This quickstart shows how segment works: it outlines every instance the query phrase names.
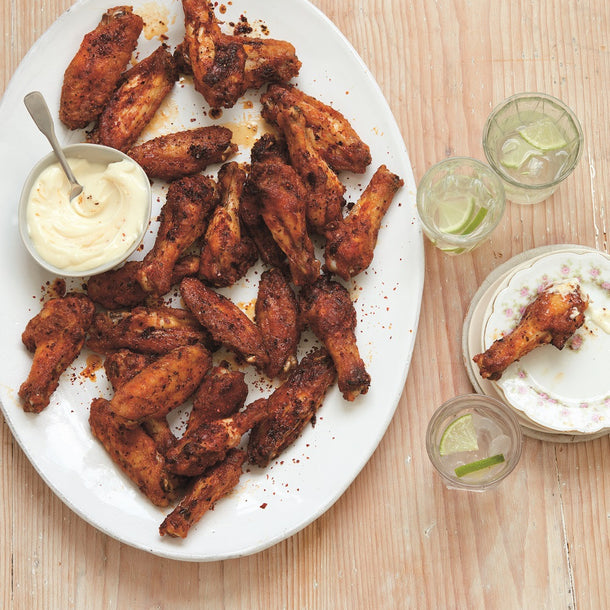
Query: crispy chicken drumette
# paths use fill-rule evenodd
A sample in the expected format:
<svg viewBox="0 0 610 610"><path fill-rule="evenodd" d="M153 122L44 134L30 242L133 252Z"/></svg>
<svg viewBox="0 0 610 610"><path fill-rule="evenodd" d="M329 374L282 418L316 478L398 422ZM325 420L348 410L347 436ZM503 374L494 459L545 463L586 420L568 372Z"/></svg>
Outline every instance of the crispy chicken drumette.
<svg viewBox="0 0 610 610"><path fill-rule="evenodd" d="M133 146L142 132L151 120L165 98L173 88L177 75L174 59L171 53L162 45L124 74L117 89L99 117L96 127L90 135L90 140L126 152Z"/></svg>
<svg viewBox="0 0 610 610"><path fill-rule="evenodd" d="M325 232L327 240L325 248L325 265L328 270L347 280L356 275L368 267L372 261L382 220L390 205L396 192L403 184L403 180L388 170L383 164L375 173L367 187L356 204L345 218L338 220L327 225Z"/></svg>
<svg viewBox="0 0 610 610"><path fill-rule="evenodd" d="M588 306L588 297L582 293L577 282L573 281L549 287L542 292L526 307L518 324L510 333L495 341L485 352L475 355L473 359L478 366L482 378L493 380L498 380L509 365L518 360L537 347L550 343L559 349L563 348L567 341L584 322L584 313Z"/></svg>
<svg viewBox="0 0 610 610"><path fill-rule="evenodd" d="M107 11L96 28L85 36L78 51L65 71L61 94L59 115L62 122L70 129L84 128L91 122L97 119L112 96L119 80L135 48L144 24L142 18L134 13L130 6L118 6Z"/></svg>
<svg viewBox="0 0 610 610"><path fill-rule="evenodd" d="M235 154L238 146L232 142L232 133L230 129L221 126L211 125L162 135L135 146L129 150L129 156L139 163L150 178L158 178L169 181L201 172L209 165L223 162Z"/></svg>
<svg viewBox="0 0 610 610"><path fill-rule="evenodd" d="M367 393L370 383L370 378L359 352L354 331L357 323L356 313L347 288L323 275L318 281L303 288L300 294L301 319L325 345L336 367L338 379L338 386L346 400L353 401L358 395Z"/></svg>
<svg viewBox="0 0 610 610"><path fill-rule="evenodd" d="M159 227L153 248L145 256L136 274L137 280L146 292L159 296L167 293L172 287L174 267L186 249L202 236L207 226L208 218L217 203L217 191L215 183L205 176L199 174L194 176L188 176L171 183L168 189L166 201L161 210Z"/></svg>
<svg viewBox="0 0 610 610"><path fill-rule="evenodd" d="M92 323L95 311L94 303L85 295L78 293L70 293L63 297L51 299L45 303L41 312L29 321L22 335L22 340L27 349L34 354L33 360L27 380L20 386L19 393L25 411L39 413L48 405L51 396L58 386L60 376L78 355L84 344L88 330Z"/></svg>
<svg viewBox="0 0 610 610"><path fill-rule="evenodd" d="M232 285L245 274L258 258L258 251L252 239L242 231L239 209L247 171L237 162L231 162L222 166L218 174L218 179L221 201L213 212L204 237L201 252L198 278L216 287L224 287Z"/></svg>
<svg viewBox="0 0 610 610"><path fill-rule="evenodd" d="M251 430L247 449L250 462L262 467L266 466L298 438L304 428L312 419L322 404L326 391L335 382L336 374L332 360L324 348L319 348L304 357L298 365L294 368L285 382L270 395L266 408L268 415Z"/></svg>

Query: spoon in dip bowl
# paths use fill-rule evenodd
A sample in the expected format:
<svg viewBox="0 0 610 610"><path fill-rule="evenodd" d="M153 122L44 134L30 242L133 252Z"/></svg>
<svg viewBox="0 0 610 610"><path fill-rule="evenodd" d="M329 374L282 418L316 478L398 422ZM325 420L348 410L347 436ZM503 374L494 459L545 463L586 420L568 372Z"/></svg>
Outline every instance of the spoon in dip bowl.
<svg viewBox="0 0 610 610"><path fill-rule="evenodd" d="M42 94L38 91L34 91L27 94L24 98L24 103L27 109L40 131L45 135L52 147L70 183L70 193L69 197L70 201L79 195L83 190L82 185L78 182L71 169L56 136L54 125L48 106Z"/></svg>

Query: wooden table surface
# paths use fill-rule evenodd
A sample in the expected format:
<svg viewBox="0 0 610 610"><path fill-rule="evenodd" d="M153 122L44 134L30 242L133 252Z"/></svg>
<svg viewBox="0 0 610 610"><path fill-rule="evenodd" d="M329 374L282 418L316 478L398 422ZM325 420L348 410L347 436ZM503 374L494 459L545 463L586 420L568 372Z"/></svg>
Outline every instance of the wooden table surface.
<svg viewBox="0 0 610 610"><path fill-rule="evenodd" d="M110 539L79 518L50 491L26 459L4 422L0 430L0 604L4 609L93 608L512 608L602 608L610 597L610 554L609 541L610 445L608 437L577 444L554 444L526 438L519 468L496 490L477 496L445 489L433 471L425 452L424 437L429 416L442 401L472 390L461 361L460 331L468 306L478 286L496 266L527 249L557 243L578 243L607 251L609 204L605 189L610 182L610 51L610 4L605 0L424 0L314 0L351 42L375 75L399 123L417 182L433 163L455 154L483 158L480 136L487 115L498 102L517 91L543 91L564 99L580 118L585 134L584 154L577 169L553 197L535 206L508 205L504 219L490 241L471 254L449 258L426 243L426 276L420 322L410 372L396 414L372 459L343 496L323 516L295 536L255 556L212 563L183 563L157 558ZM0 91L4 91L19 62L36 39L71 5L70 0L2 0L3 41L0 51Z"/></svg>

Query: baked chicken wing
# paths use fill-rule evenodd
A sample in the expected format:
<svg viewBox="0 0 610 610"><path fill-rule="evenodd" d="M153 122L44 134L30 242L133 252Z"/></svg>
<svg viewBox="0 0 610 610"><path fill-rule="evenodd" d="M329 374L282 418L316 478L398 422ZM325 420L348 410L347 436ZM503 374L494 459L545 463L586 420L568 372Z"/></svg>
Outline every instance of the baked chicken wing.
<svg viewBox="0 0 610 610"><path fill-rule="evenodd" d="M112 459L149 499L155 506L166 507L176 499L178 491L185 479L167 471L164 458L158 450L154 440L145 432L141 426L127 427L123 425L123 420L112 411L109 401L103 398L96 398L91 402L89 421L92 432L104 447Z"/></svg>
<svg viewBox="0 0 610 610"><path fill-rule="evenodd" d="M333 222L326 226L325 266L330 271L347 280L356 275L368 267L372 261L379 231L384 217L397 191L403 184L403 180L388 170L386 166L382 164L377 170L363 193L356 204L345 218Z"/></svg>
<svg viewBox="0 0 610 610"><path fill-rule="evenodd" d="M177 348L158 358L121 386L116 391L110 402L111 410L130 424L154 417L162 417L186 401L195 391L212 365L211 355L200 343Z"/></svg>
<svg viewBox="0 0 610 610"><path fill-rule="evenodd" d="M269 358L269 362L265 371L268 377L273 378L279 375L286 375L297 364L297 347L300 335L299 312L297 299L285 275L279 269L271 269L263 272L260 279L255 307L255 319L262 336Z"/></svg>
<svg viewBox="0 0 610 610"><path fill-rule="evenodd" d="M123 76L117 89L99 117L96 127L90 135L90 141L108 146L127 152L134 144L173 87L177 77L177 72L173 56L163 44L150 55L128 70Z"/></svg>
<svg viewBox="0 0 610 610"><path fill-rule="evenodd" d="M187 476L196 476L203 473L209 467L223 460L229 450L235 448L239 445L244 434L250 430L255 424L267 416L267 398L261 398L248 405L244 410L226 418L212 421L191 429L166 452L166 459L168 467L174 473Z"/></svg>
<svg viewBox="0 0 610 610"><path fill-rule="evenodd" d="M360 138L343 114L330 106L306 94L291 84L272 84L261 97L262 109L262 114L265 119L274 124L278 125L278 115L283 110L297 106L305 118L306 125L312 144L322 157L335 172L346 171L358 173L363 173L370 164L372 159L369 147Z"/></svg>
<svg viewBox="0 0 610 610"><path fill-rule="evenodd" d="M286 81L298 74L301 64L296 56L294 47L290 43L276 40L229 35L222 33L211 4L204 0L182 0L185 18L184 63L192 70L195 89L199 91L212 108L229 108L250 88L260 88L264 83Z"/></svg>
<svg viewBox="0 0 610 610"><path fill-rule="evenodd" d="M484 379L498 380L509 365L518 360L539 346L549 343L562 350L567 341L584 323L584 313L588 306L588 297L582 293L579 285L575 280L549 286L543 291L526 307L518 324L513 330L493 343L485 352L475 355L473 359L478 366L481 375Z"/></svg>
<svg viewBox="0 0 610 610"><path fill-rule="evenodd" d="M245 451L234 449L228 453L224 461L211 468L204 474L193 480L187 492L177 506L164 520L159 529L160 535L167 535L174 537L185 538L193 525L220 499L229 493L238 483L242 473L242 466L246 459Z"/></svg>
<svg viewBox="0 0 610 610"><path fill-rule="evenodd" d="M96 28L85 36L78 51L65 71L61 94L59 115L62 122L70 129L84 128L91 122L97 119L112 96L119 80L135 48L144 24L142 18L133 13L131 6L118 6L107 11Z"/></svg>
<svg viewBox="0 0 610 610"><path fill-rule="evenodd" d="M232 142L232 131L225 127L212 125L159 136L135 146L129 150L128 155L141 165L149 178L157 178L170 181L203 171L208 165L224 162L237 152L237 145Z"/></svg>
<svg viewBox="0 0 610 610"><path fill-rule="evenodd" d="M41 311L29 321L22 335L22 340L26 348L34 354L30 372L25 382L21 385L18 393L25 411L39 413L49 404L51 396L58 386L60 377L78 355L84 344L88 330L92 323L95 311L94 303L85 295L80 293L70 293L63 297L51 299L45 303Z"/></svg>
<svg viewBox="0 0 610 610"><path fill-rule="evenodd" d="M314 247L308 232L307 223L307 193L299 176L294 169L279 156L269 155L251 165L250 182L256 193L260 205L261 215L276 242L287 257L293 282L299 286L313 282L319 275L321 266L315 255Z"/></svg>
<svg viewBox="0 0 610 610"><path fill-rule="evenodd" d="M230 286L243 276L259 257L256 246L248 234L242 231L239 209L247 171L237 162L231 162L222 166L218 173L218 180L221 197L221 202L214 210L206 230L202 245L198 275L200 279L216 287Z"/></svg>
<svg viewBox="0 0 610 610"><path fill-rule="evenodd" d="M304 357L285 382L270 395L266 409L268 414L264 419L254 426L250 433L247 449L249 461L261 467L266 466L297 439L305 427L312 419L322 404L327 390L335 382L336 374L332 360L324 349L319 348Z"/></svg>
<svg viewBox="0 0 610 610"><path fill-rule="evenodd" d="M208 330L214 340L223 345L235 353L238 357L262 370L266 368L269 358L259 329L238 306L234 304L231 300L205 285L196 278L185 278L180 284L180 291L185 304L202 326Z"/></svg>
<svg viewBox="0 0 610 610"><path fill-rule="evenodd" d="M102 354L107 354L120 349L127 349L141 353L159 355L181 346L202 343L210 349L214 348L207 331L203 328L188 310L161 305L154 307L146 307L142 306L129 310L102 312L95 314L87 344L90 349Z"/></svg>
<svg viewBox="0 0 610 610"><path fill-rule="evenodd" d="M211 212L217 204L217 195L216 184L209 178L199 174L182 178L171 183L168 189L166 201L161 210L159 227L153 248L146 254L136 274L137 280L146 292L159 296L167 293L172 286L174 267L187 248L203 235Z"/></svg>
<svg viewBox="0 0 610 610"><path fill-rule="evenodd" d="M302 321L309 326L316 336L323 342L331 356L337 370L338 386L346 400L353 401L358 395L367 393L371 380L359 352L355 335L357 319L353 303L346 288L325 276L321 276L317 282L303 288L300 293L299 300Z"/></svg>
<svg viewBox="0 0 610 610"><path fill-rule="evenodd" d="M277 124L281 129L286 141L292 165L300 176L306 189L307 197L306 215L309 228L318 233L324 234L324 230L328 223L341 219L344 200L345 187L336 174L318 152L314 146L313 136L307 131L305 117L297 106L292 106L279 112L276 117Z"/></svg>

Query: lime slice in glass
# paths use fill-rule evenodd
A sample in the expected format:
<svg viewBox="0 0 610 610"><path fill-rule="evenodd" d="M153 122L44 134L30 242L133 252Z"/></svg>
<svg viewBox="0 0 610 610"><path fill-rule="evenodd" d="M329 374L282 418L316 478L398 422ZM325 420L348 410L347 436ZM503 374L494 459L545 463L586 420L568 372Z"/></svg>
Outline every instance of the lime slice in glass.
<svg viewBox="0 0 610 610"><path fill-rule="evenodd" d="M455 234L461 233L469 223L474 213L475 203L474 197L465 195L463 196L458 196L441 200L438 205L437 216L437 224L438 228L441 232Z"/></svg>
<svg viewBox="0 0 610 610"><path fill-rule="evenodd" d="M466 464L456 467L455 472L456 476L461 477L490 467L505 462L504 454L498 454L493 456L485 458Z"/></svg>
<svg viewBox="0 0 610 610"><path fill-rule="evenodd" d="M478 450L477 434L473 422L472 414L468 413L459 417L449 424L443 433L439 445L439 454L443 456L461 452Z"/></svg>
<svg viewBox="0 0 610 610"><path fill-rule="evenodd" d="M508 169L517 169L524 165L529 158L535 154L539 154L539 150L532 149L532 145L527 142L521 137L509 137L501 146L499 159L501 164Z"/></svg>
<svg viewBox="0 0 610 610"><path fill-rule="evenodd" d="M567 143L564 137L554 122L544 117L543 119L519 129L518 132L526 142L544 152L555 150L565 147Z"/></svg>

